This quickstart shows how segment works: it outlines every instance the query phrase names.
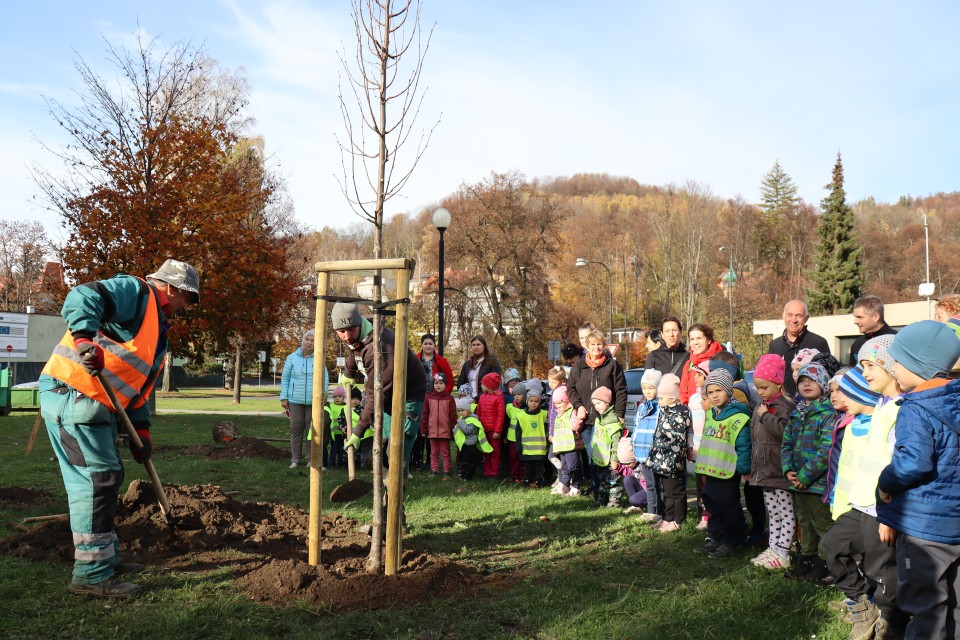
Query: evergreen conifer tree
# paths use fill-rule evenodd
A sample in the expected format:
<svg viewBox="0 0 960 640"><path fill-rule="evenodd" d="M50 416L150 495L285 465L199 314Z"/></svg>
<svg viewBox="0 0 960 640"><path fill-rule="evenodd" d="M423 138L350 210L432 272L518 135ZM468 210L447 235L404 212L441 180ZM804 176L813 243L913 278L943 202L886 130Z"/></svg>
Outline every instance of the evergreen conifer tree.
<svg viewBox="0 0 960 640"><path fill-rule="evenodd" d="M791 209L799 204L799 198L797 194L797 186L792 179L783 169L777 160L773 167L763 178L761 184L761 201L760 206L768 218L776 218L788 215Z"/></svg>
<svg viewBox="0 0 960 640"><path fill-rule="evenodd" d="M830 184L825 186L831 193L821 201L822 212L817 230L818 238L817 254L815 271L811 275L813 285L808 291L808 301L811 313L834 313L851 311L855 300L859 297L865 280L863 263L861 258L862 248L858 243L855 231L855 217L853 211L846 203L842 160L838 152Z"/></svg>

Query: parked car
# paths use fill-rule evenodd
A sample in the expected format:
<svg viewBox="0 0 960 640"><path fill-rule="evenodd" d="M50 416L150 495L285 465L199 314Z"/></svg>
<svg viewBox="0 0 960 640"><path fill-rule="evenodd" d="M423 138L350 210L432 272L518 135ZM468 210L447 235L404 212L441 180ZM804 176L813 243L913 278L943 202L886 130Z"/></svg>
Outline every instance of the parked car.
<svg viewBox="0 0 960 640"><path fill-rule="evenodd" d="M627 385L627 405L624 425L631 433L633 429L636 413L638 407L644 400L641 387L641 381L645 368L633 368L627 370L625 374Z"/></svg>

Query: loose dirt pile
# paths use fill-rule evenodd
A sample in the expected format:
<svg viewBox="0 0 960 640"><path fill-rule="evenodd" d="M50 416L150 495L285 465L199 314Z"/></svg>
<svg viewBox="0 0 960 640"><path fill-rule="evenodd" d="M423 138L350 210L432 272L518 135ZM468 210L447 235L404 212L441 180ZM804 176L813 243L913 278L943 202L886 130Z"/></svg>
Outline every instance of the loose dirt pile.
<svg viewBox="0 0 960 640"><path fill-rule="evenodd" d="M234 459L249 458L282 459L289 458L289 451L276 447L256 438L240 436L222 444L206 445L199 445L180 449L181 453L189 455L203 456L213 459Z"/></svg>
<svg viewBox="0 0 960 640"><path fill-rule="evenodd" d="M450 559L408 549L404 551L398 576L369 575L364 570L370 539L356 531L356 522L337 513L325 514L322 521L320 566L310 566L307 562L308 513L282 504L239 502L218 487L209 485L165 487L172 514L191 513L182 526L169 526L162 517L150 484L136 479L118 503L117 530L127 560L136 560L157 568L196 571L232 566L241 586L252 599L284 607L300 599L312 607L334 611L359 608L374 609L410 605L438 598L460 597L514 582L506 576L485 576L473 568ZM29 527L0 541L0 552L35 559L60 558L73 561L72 535L67 521L53 521Z"/></svg>

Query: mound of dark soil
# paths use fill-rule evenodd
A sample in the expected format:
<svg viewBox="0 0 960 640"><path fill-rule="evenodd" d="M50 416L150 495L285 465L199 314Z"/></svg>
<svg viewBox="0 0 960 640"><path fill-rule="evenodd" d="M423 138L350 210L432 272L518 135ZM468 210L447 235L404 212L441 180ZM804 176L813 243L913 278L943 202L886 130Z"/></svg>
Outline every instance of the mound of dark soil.
<svg viewBox="0 0 960 640"><path fill-rule="evenodd" d="M360 608L373 609L410 605L438 598L451 598L513 583L507 576L485 576L476 569L444 557L409 549L404 551L398 576L371 575L364 571L370 539L356 530L356 522L337 513L325 513L322 520L320 562L317 566L308 565L308 513L282 504L239 502L215 485L165 486L174 526L167 524L160 511L150 484L136 479L119 501L116 527L127 559L143 562L154 567L193 571L232 566L241 586L252 599L283 607L299 600L315 608L335 611ZM0 552L35 559L58 557L71 562L74 551L68 521L54 521L21 528L21 532L0 540Z"/></svg>
<svg viewBox="0 0 960 640"><path fill-rule="evenodd" d="M289 458L290 452L253 437L240 436L222 444L206 445L199 445L180 449L180 453L191 455L204 456L213 459L234 459L249 458L282 459Z"/></svg>

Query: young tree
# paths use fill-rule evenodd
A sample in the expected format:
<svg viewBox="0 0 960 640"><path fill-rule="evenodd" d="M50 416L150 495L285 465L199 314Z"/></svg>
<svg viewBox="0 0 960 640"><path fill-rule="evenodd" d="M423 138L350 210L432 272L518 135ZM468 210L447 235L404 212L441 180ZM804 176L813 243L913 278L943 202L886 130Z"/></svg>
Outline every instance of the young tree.
<svg viewBox="0 0 960 640"><path fill-rule="evenodd" d="M353 105L348 105L343 86L340 87L340 102L346 138L337 137L343 165L341 189L357 215L374 225L374 259L383 257L384 204L399 193L408 180L426 149L433 129L421 133L409 165L398 162L410 139L425 94L419 90L422 69L432 30L423 39L420 24L421 3L410 0L350 0L356 38L354 56L350 63L345 50L340 55ZM373 498L374 502L371 550L367 564L368 572L379 573L382 567L383 514L379 507L383 498L382 455L382 363L378 357L373 370L374 388ZM379 354L383 316L373 314L373 349ZM381 301L381 278L378 271L374 280L374 298Z"/></svg>
<svg viewBox="0 0 960 640"><path fill-rule="evenodd" d="M820 202L823 210L817 231L818 239L816 267L812 274L813 287L807 290L811 313L833 313L850 311L855 300L860 296L864 283L864 268L861 255L862 248L855 234L855 217L845 198L842 158L838 152L832 175L832 182L825 186L831 193Z"/></svg>

